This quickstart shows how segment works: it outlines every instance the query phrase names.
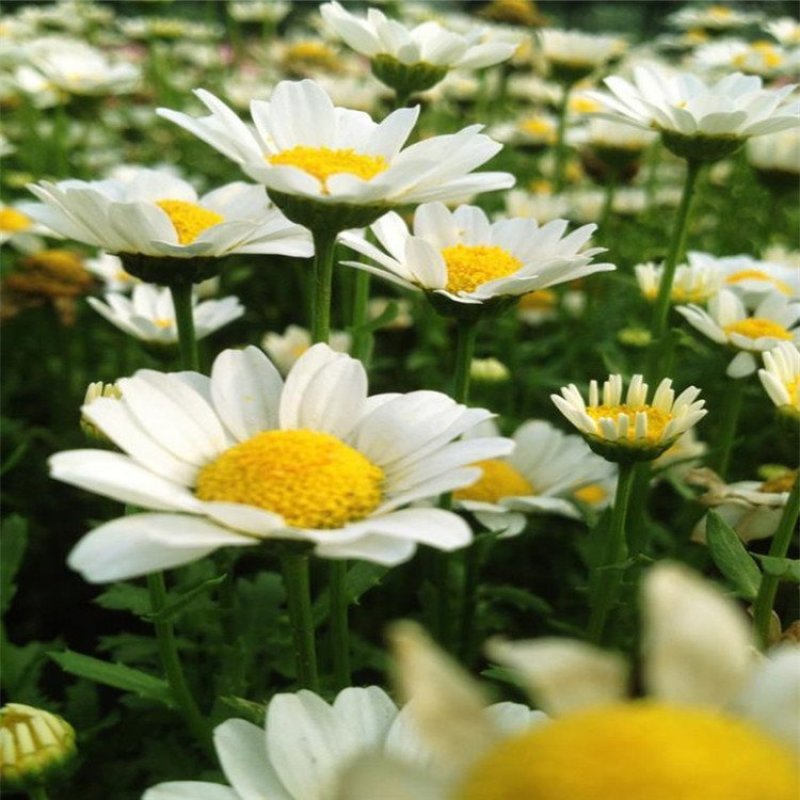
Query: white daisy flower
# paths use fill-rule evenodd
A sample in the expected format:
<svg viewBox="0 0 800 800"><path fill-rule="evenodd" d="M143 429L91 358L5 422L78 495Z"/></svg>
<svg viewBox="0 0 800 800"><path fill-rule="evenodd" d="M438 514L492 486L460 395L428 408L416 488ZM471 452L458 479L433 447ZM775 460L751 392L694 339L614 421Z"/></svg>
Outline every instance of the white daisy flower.
<svg viewBox="0 0 800 800"><path fill-rule="evenodd" d="M746 152L748 161L753 168L764 175L768 179L782 174L792 179L791 187L796 189L798 177L800 173L800 131L792 129L748 140Z"/></svg>
<svg viewBox="0 0 800 800"><path fill-rule="evenodd" d="M696 400L701 391L692 385L676 398L671 379L665 378L659 384L650 403L646 402L649 389L641 374L632 376L624 402L622 375L613 374L604 382L601 396L597 381L591 380L588 405L574 384L561 388L561 396L551 394L551 399L566 418L580 431L593 451L612 461L629 461L652 460L669 448L684 433L705 416L704 400Z"/></svg>
<svg viewBox="0 0 800 800"><path fill-rule="evenodd" d="M203 89L195 92L212 114L199 120L182 113L159 108L158 113L199 137L240 165L247 175L267 186L273 199L286 210L287 201L307 201L300 207L337 206L358 207L372 221L392 205L459 198L478 192L507 188L515 182L510 173L471 173L502 149L498 143L479 133L481 126L470 126L455 134L431 137L402 149L417 119L420 108L396 110L378 124L363 112L335 107L323 89L312 80L278 83L270 101L252 101L251 110L255 130L244 123L223 103ZM339 229L358 226L357 222Z"/></svg>
<svg viewBox="0 0 800 800"><path fill-rule="evenodd" d="M762 353L764 368L758 371L760 381L771 400L781 412L800 420L800 353L796 344L787 342L781 342L775 347Z"/></svg>
<svg viewBox="0 0 800 800"><path fill-rule="evenodd" d="M42 237L63 238L44 225L35 221L30 215L31 203L22 203L11 205L0 204L0 247L7 245L22 253L29 254L45 249L45 244Z"/></svg>
<svg viewBox="0 0 800 800"><path fill-rule="evenodd" d="M709 451L706 443L698 439L694 428L690 428L675 441L672 445L653 461L652 468L659 476L666 473L678 480L684 480L688 472L697 466L700 460Z"/></svg>
<svg viewBox="0 0 800 800"><path fill-rule="evenodd" d="M764 481L739 481L727 484L712 469L696 469L687 476L690 484L706 488L706 493L698 498L699 504L713 509L737 534L744 543L772 537L777 529L797 474L797 470L787 470L777 477ZM693 530L692 541L706 543L706 520L705 516Z"/></svg>
<svg viewBox="0 0 800 800"><path fill-rule="evenodd" d="M225 351L215 360L210 377L188 372L167 374L144 369L118 382L122 399L98 399L82 411L123 453L82 449L57 454L50 459L51 474L56 479L150 511L116 519L89 532L72 551L68 563L93 583L118 580L188 563L224 546L252 546L268 540L294 540L313 544L318 557L358 558L391 565L409 559L420 542L448 551L467 545L472 537L468 526L455 514L435 508L405 508L408 504L461 488L480 477L474 462L508 454L514 445L510 440L492 437L460 442L453 441L491 415L487 410L466 408L445 395L428 391L367 396L367 376L362 363L318 343L300 357L284 383L276 368L258 348Z"/></svg>
<svg viewBox="0 0 800 800"><path fill-rule="evenodd" d="M340 238L343 243L376 263L342 262L375 274L407 289L422 290L451 303L478 305L502 298L509 298L595 273L616 269L611 263L592 263L593 257L606 249L602 248L583 249L597 226L586 225L565 236L567 220L555 220L541 227L532 219L506 219L491 223L483 210L473 206L460 206L453 212L440 203L420 205L415 211L412 232L398 214L391 212L370 227L381 247L370 243L363 232L347 231Z"/></svg>
<svg viewBox="0 0 800 800"><path fill-rule="evenodd" d="M733 291L724 289L709 301L707 311L695 305L679 306L675 308L696 329L716 343L728 346L739 351L727 368L727 375L733 378L741 378L751 374L757 369L757 363L753 354L774 348L782 341L788 341L800 346L800 302L791 300L779 292L769 293L758 305L752 315L748 315L745 305Z"/></svg>
<svg viewBox="0 0 800 800"><path fill-rule="evenodd" d="M746 12L723 4L714 4L703 6L692 4L681 8L668 18L668 22L675 27L687 30L694 30L698 29L717 32L730 30L761 22L764 18L761 13Z"/></svg>
<svg viewBox="0 0 800 800"><path fill-rule="evenodd" d="M533 194L520 189L513 189L505 194L505 212L508 217L518 217L536 220L539 225L543 225L554 220L567 217L570 210L570 202L568 197L563 194L537 193Z"/></svg>
<svg viewBox="0 0 800 800"><path fill-rule="evenodd" d="M644 637L642 681L648 696L644 699L628 699L629 668L622 656L570 639L547 638L513 643L495 641L488 646L489 655L516 673L551 719L520 734L500 737L479 716L481 697L476 687L422 636L404 626L394 633L399 680L422 738L442 756L435 769L425 769L382 754L361 756L343 775L338 800L376 800L390 784L392 800L496 800L535 798L543 800L640 800L644 798L701 798L752 800L794 800L800 785L796 754L800 741L797 725L800 649L781 647L759 664L746 617L717 588L678 565L663 563L652 568L643 582Z"/></svg>
<svg viewBox="0 0 800 800"><path fill-rule="evenodd" d="M679 156L704 161L713 161L730 154L751 137L772 133L800 125L800 103L786 101L796 87L789 85L776 89L763 89L760 77L732 73L712 84L707 84L691 73L669 73L654 66L638 66L633 69L633 84L615 75L604 80L611 93L589 93L606 106L608 118L629 123L637 127L659 131L666 146Z"/></svg>
<svg viewBox="0 0 800 800"><path fill-rule="evenodd" d="M290 222L271 205L263 187L238 182L229 184L200 197L189 183L173 175L154 170L140 168L124 179L111 178L92 182L69 180L55 184L45 181L28 187L44 204L32 207L31 212L42 222L67 237L116 253L135 254L160 258L220 257L233 253L277 253L302 257L311 257L313 250L308 232Z"/></svg>
<svg viewBox="0 0 800 800"><path fill-rule="evenodd" d="M620 36L591 34L577 31L552 29L542 29L539 34L543 55L550 66L553 79L571 84L588 75L623 53L628 45Z"/></svg>
<svg viewBox="0 0 800 800"><path fill-rule="evenodd" d="M120 258L104 251L100 251L95 258L87 259L85 265L87 270L101 280L107 293L122 293L131 291L133 287L139 283L139 279L126 272Z"/></svg>
<svg viewBox="0 0 800 800"><path fill-rule="evenodd" d="M226 8L229 15L238 22L268 22L274 25L280 22L291 10L291 3L283 0L241 0L228 3Z"/></svg>
<svg viewBox="0 0 800 800"><path fill-rule="evenodd" d="M763 25L764 30L771 34L778 42L787 47L796 45L800 45L800 22L792 17L787 16L769 20Z"/></svg>
<svg viewBox="0 0 800 800"><path fill-rule="evenodd" d="M277 695L269 702L264 729L244 720L231 718L214 730L214 741L218 757L230 787L198 781L163 783L147 791L142 800L248 800L262 797L271 800L335 800L340 776L354 758L371 753L381 753L427 765L435 757L416 731L408 707L400 710L382 689L373 686L365 688L348 688L339 693L331 705L309 690ZM494 725L510 734L522 732L538 722L544 716L518 703L504 702L483 709L487 725Z"/></svg>
<svg viewBox="0 0 800 800"><path fill-rule="evenodd" d="M105 294L105 301L92 297L86 298L89 305L119 330L144 342L157 345L178 344L178 331L172 296L169 289L141 282L133 287L131 297L113 292ZM217 300L208 300L198 303L197 298L192 296L195 338L200 340L243 315L245 310L237 297L228 297Z"/></svg>
<svg viewBox="0 0 800 800"><path fill-rule="evenodd" d="M712 70L716 70L725 73L735 70L764 77L773 78L779 75L791 75L797 65L797 57L773 42L765 40L750 42L739 40L709 42L699 47L695 52L692 59L696 68L702 73Z"/></svg>
<svg viewBox="0 0 800 800"><path fill-rule="evenodd" d="M307 329L294 325L289 325L282 335L271 332L266 333L262 339L261 346L283 375L287 374L295 363L313 344L311 334ZM352 338L348 332L332 331L328 343L332 350L343 353L348 353L352 343Z"/></svg>
<svg viewBox="0 0 800 800"><path fill-rule="evenodd" d="M579 520L581 516L572 499L581 488L605 484L617 472L613 465L592 453L580 437L563 433L546 421L530 420L521 425L512 436L516 448L510 456L476 463L482 472L480 479L471 485L456 491L453 496L457 506L471 512L488 530L503 531L505 536L517 535L525 528L526 514L553 514ZM500 435L494 421L488 421L473 432L478 435Z"/></svg>
<svg viewBox="0 0 800 800"><path fill-rule="evenodd" d="M724 278L721 268L712 262L681 264L676 269L670 295L670 303L705 303L720 291L723 285ZM663 266L647 263L635 265L634 270L637 283L642 294L648 302L654 302L657 297L663 273Z"/></svg>

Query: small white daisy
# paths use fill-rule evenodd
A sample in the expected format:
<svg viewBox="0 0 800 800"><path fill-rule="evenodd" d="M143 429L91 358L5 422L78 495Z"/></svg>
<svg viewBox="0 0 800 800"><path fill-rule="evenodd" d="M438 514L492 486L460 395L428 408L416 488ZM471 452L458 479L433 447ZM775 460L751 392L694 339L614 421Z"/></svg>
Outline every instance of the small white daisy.
<svg viewBox="0 0 800 800"><path fill-rule="evenodd" d="M773 292L764 297L751 316L737 295L732 290L724 289L709 301L707 311L695 305L679 306L675 308L696 329L716 343L729 346L738 352L727 368L728 377L741 378L751 374L756 370L757 364L754 354L771 349L783 341L788 341L800 346L800 302L791 300L779 292Z"/></svg>
<svg viewBox="0 0 800 800"><path fill-rule="evenodd" d="M724 277L721 268L712 263L691 263L679 265L676 269L670 295L670 303L705 303L722 289ZM634 270L637 283L642 294L648 302L654 302L657 297L663 273L663 266L647 263L635 265Z"/></svg>
<svg viewBox="0 0 800 800"><path fill-rule="evenodd" d="M762 353L764 368L759 370L758 375L764 389L780 412L800 420L800 352L796 344L788 342L781 342L775 347Z"/></svg>
<svg viewBox="0 0 800 800"><path fill-rule="evenodd" d="M261 345L272 361L278 368L283 375L287 374L296 362L313 344L311 334L307 329L294 325L289 325L283 334L267 332L262 339ZM343 353L349 353L352 341L352 337L346 332L334 331L330 334L328 343L332 350Z"/></svg>
<svg viewBox="0 0 800 800"><path fill-rule="evenodd" d="M58 453L49 460L53 478L150 511L119 518L91 530L70 553L69 564L94 583L118 580L188 563L224 546L251 546L270 540L293 540L313 544L316 555L332 558L358 558L391 565L409 559L420 542L446 551L465 546L472 539L469 527L454 513L434 508L404 508L411 503L459 489L480 477L474 462L509 454L513 442L495 437L454 441L490 415L488 411L463 407L442 393L423 391L367 397L367 377L362 363L318 343L300 357L285 382L265 354L256 348L223 351L214 362L210 378L193 372L163 373L145 369L118 381L121 400L100 398L83 409L84 415L124 452L77 450Z"/></svg>
<svg viewBox="0 0 800 800"><path fill-rule="evenodd" d="M627 46L625 40L618 36L593 34L576 31L552 29L540 30L539 35L543 54L551 69L551 78L571 84L588 75L623 53Z"/></svg>

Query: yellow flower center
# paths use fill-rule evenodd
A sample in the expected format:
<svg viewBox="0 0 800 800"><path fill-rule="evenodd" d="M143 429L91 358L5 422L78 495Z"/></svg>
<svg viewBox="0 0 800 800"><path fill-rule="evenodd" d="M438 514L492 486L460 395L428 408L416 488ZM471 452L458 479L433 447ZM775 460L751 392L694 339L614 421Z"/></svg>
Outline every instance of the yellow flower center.
<svg viewBox="0 0 800 800"><path fill-rule="evenodd" d="M533 137L538 139L542 139L549 143L554 143L555 139L555 130L554 126L549 120L535 117L531 117L521 121L518 126L520 131Z"/></svg>
<svg viewBox="0 0 800 800"><path fill-rule="evenodd" d="M574 492L574 497L579 501L588 505L595 505L604 501L607 496L606 490L599 484L590 484L579 489Z"/></svg>
<svg viewBox="0 0 800 800"><path fill-rule="evenodd" d="M196 494L201 500L233 502L255 506L280 515L292 526L313 529L333 529L365 517L378 506L382 498L383 471L358 452L330 434L307 430L273 430L260 433L250 439L231 448L201 470L197 481Z"/></svg>
<svg viewBox="0 0 800 800"><path fill-rule="evenodd" d="M784 340L792 340L792 335L785 327L770 319L754 317L731 323L722 328L728 334L738 334L754 340L763 337L769 337Z"/></svg>
<svg viewBox="0 0 800 800"><path fill-rule="evenodd" d="M319 180L322 185L324 194L328 192L326 181L330 176L343 173L351 174L363 180L368 181L388 169L389 163L383 156L359 154L351 148L337 149L299 145L267 157L268 162L276 166L292 166L302 170Z"/></svg>
<svg viewBox="0 0 800 800"><path fill-rule="evenodd" d="M161 329L167 329L175 325L175 320L168 318L157 318L153 320L155 326Z"/></svg>
<svg viewBox="0 0 800 800"><path fill-rule="evenodd" d="M483 474L477 482L468 487L457 490L454 494L454 498L491 503L495 503L505 497L528 496L535 494L535 490L529 481L518 471L506 462L498 460L484 460L473 465L481 468Z"/></svg>
<svg viewBox="0 0 800 800"><path fill-rule="evenodd" d="M727 19L731 17L733 13L732 9L726 6L719 5L716 5L709 7L708 12L710 17L717 19Z"/></svg>
<svg viewBox="0 0 800 800"><path fill-rule="evenodd" d="M472 292L479 286L491 281L511 275L519 270L523 265L521 261L499 246L485 245L470 245L458 244L444 248L441 253L447 267L447 280L446 289L451 292Z"/></svg>
<svg viewBox="0 0 800 800"><path fill-rule="evenodd" d="M31 227L32 223L31 219L21 212L13 208L7 207L0 209L0 231L11 233L16 233L26 230Z"/></svg>
<svg viewBox="0 0 800 800"><path fill-rule="evenodd" d="M557 296L554 291L546 289L525 293L520 299L519 304L519 308L525 310L548 311L554 308L557 303Z"/></svg>
<svg viewBox="0 0 800 800"><path fill-rule="evenodd" d="M170 199L156 201L156 205L168 215L174 227L180 244L184 245L193 243L201 233L207 229L224 221L224 217L218 213L205 209L198 205L187 201Z"/></svg>
<svg viewBox="0 0 800 800"><path fill-rule="evenodd" d="M779 494L785 492L790 492L797 476L798 470L788 470L777 477L771 479L764 482L759 488L759 492L770 493L774 493Z"/></svg>
<svg viewBox="0 0 800 800"><path fill-rule="evenodd" d="M599 102L585 96L577 96L569 99L569 110L574 113L586 114L600 112L602 108Z"/></svg>
<svg viewBox="0 0 800 800"><path fill-rule="evenodd" d="M720 714L647 702L637 702L590 710L548 722L500 743L476 763L451 800L734 800L794 800L800 788L800 777L790 751L743 722Z"/></svg>
<svg viewBox="0 0 800 800"><path fill-rule="evenodd" d="M727 277L726 282L730 284L735 284L750 279L762 280L772 284L781 292L787 295L792 295L792 288L785 282L775 278L764 271L753 269L739 270Z"/></svg>
<svg viewBox="0 0 800 800"><path fill-rule="evenodd" d="M335 69L338 65L339 61L335 52L322 42L312 41L301 41L290 45L287 49L284 58L285 63L290 66L296 65L325 67Z"/></svg>
<svg viewBox="0 0 800 800"><path fill-rule="evenodd" d="M627 439L632 441L635 437L635 420L637 414L643 412L647 417L647 429L646 440L651 443L660 442L666 425L672 420L672 415L664 411L648 405L636 406L622 404L614 406L605 405L593 406L587 406L586 411L587 415L594 420L608 417L614 419L618 418L623 414L627 414L629 418L627 433Z"/></svg>

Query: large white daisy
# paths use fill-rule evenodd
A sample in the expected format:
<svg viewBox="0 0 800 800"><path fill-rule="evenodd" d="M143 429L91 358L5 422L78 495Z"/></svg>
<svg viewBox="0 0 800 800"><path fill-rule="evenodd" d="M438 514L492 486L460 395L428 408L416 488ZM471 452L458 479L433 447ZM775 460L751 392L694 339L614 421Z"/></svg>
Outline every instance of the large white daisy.
<svg viewBox="0 0 800 800"><path fill-rule="evenodd" d="M354 758L370 753L386 753L427 766L435 757L415 730L409 708L400 709L379 686L348 688L339 693L331 705L310 691L276 695L269 703L264 729L244 720L231 719L218 726L213 733L216 751L230 787L199 781L183 781L160 784L145 793L143 800L253 800L334 800L341 774ZM510 735L523 732L545 716L518 703L502 702L484 709L487 723Z"/></svg>
<svg viewBox="0 0 800 800"><path fill-rule="evenodd" d="M628 699L629 667L622 657L573 640L549 638L516 643L490 642L489 655L515 672L551 720L515 736L499 737L478 716L482 698L476 687L420 634L403 626L394 635L400 684L421 737L442 756L443 766L426 770L384 754L361 756L344 775L337 800L370 800L387 796L380 788L391 784L392 800L501 800L531 798L538 800L640 800L644 798L678 800L794 800L800 787L796 755L800 737L796 722L800 706L800 650L794 647L781 648L759 663L746 617L715 587L680 566L666 563L654 567L644 580L642 603L644 621L642 681L647 698Z"/></svg>
<svg viewBox="0 0 800 800"><path fill-rule="evenodd" d="M369 258L375 264L343 263L375 274L407 289L429 292L460 304L481 304L499 297L513 297L599 272L616 269L611 263L593 263L592 258L605 248L584 248L597 226L585 225L565 236L568 222L562 219L554 220L540 227L536 220L520 218L500 220L492 223L480 208L462 205L452 212L441 203L430 203L417 207L411 231L398 213L389 212L370 227L381 247L368 242L365 232L347 231L339 239L346 245Z"/></svg>
<svg viewBox="0 0 800 800"><path fill-rule="evenodd" d="M111 178L99 181L66 180L55 184L45 181L28 187L44 204L29 206L31 215L64 236L104 249L108 252L172 258L220 257L233 253L276 253L309 258L313 253L311 238L307 231L286 219L270 202L262 187L238 182L221 187L201 197L189 183L167 172L138 168L123 179Z"/></svg>
<svg viewBox="0 0 800 800"><path fill-rule="evenodd" d="M466 408L441 393L427 391L367 396L367 377L361 362L317 343L298 360L285 383L275 368L258 348L225 351L215 360L210 378L189 372L167 374L144 369L118 383L121 399L100 398L83 409L85 417L123 451L79 450L58 453L49 460L54 478L156 513L139 513L114 520L90 531L71 552L68 563L93 583L123 579L190 562L222 546L249 546L268 540L294 540L313 544L316 555L332 558L359 558L392 565L411 557L418 542L449 551L467 545L472 537L468 526L455 513L431 508L404 508L407 504L461 488L477 479L481 472L468 464L510 453L514 443L498 437L453 441L490 416L487 410Z"/></svg>
<svg viewBox="0 0 800 800"><path fill-rule="evenodd" d="M280 196L299 197L316 204L370 206L385 210L399 204L453 199L478 192L507 188L515 183L512 174L496 172L471 173L499 151L502 146L480 132L482 125L469 126L458 133L431 137L402 149L419 115L419 108L395 110L379 124L364 112L335 107L322 87L310 79L297 82L283 81L276 86L270 101L253 100L250 109L254 128L244 123L232 110L206 90L196 90L197 97L208 107L212 115L197 119L180 112L159 108L158 113L189 131L240 165L247 175L265 185L281 208Z"/></svg>

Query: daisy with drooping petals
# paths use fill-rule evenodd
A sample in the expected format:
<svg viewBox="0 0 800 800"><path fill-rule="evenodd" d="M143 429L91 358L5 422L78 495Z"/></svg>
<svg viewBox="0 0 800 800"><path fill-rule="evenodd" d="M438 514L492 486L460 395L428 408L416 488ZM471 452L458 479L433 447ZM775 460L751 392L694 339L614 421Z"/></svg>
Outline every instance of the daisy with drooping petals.
<svg viewBox="0 0 800 800"><path fill-rule="evenodd" d="M224 546L250 546L268 540L292 540L313 544L317 555L330 558L359 558L390 565L410 558L419 542L449 551L470 543L470 528L456 515L439 509L404 508L407 504L461 488L480 477L472 463L508 454L514 443L495 437L453 442L490 415L486 410L465 408L441 393L425 391L367 397L367 378L361 363L318 343L301 356L284 383L275 367L258 348L224 352L215 360L210 378L191 372L167 374L144 369L118 383L121 400L100 398L84 409L84 415L124 453L82 449L55 454L49 462L55 479L152 511L119 518L90 531L71 552L69 563L93 583L118 580L188 563Z"/></svg>
<svg viewBox="0 0 800 800"><path fill-rule="evenodd" d="M515 181L509 173L472 173L500 150L501 146L480 132L481 126L470 126L454 134L432 137L402 149L419 115L419 108L396 110L378 124L363 112L335 107L323 89L312 80L278 83L269 101L252 101L251 108L255 131L246 125L223 103L208 92L198 89L196 93L212 114L199 120L182 113L160 108L157 113L188 130L240 165L248 176L266 185L274 201L290 218L315 230L322 223L340 230L369 224L395 205L458 198L478 192L509 188Z"/></svg>
<svg viewBox="0 0 800 800"><path fill-rule="evenodd" d="M133 286L131 298L119 293L109 293L105 295L105 302L97 298L90 297L86 300L99 314L120 330L144 342L159 345L178 343L178 331L173 300L169 289L141 283ZM192 309L195 335L198 340L206 337L217 330L242 316L245 310L236 297L228 297L217 300L208 300L198 303L193 296Z"/></svg>
<svg viewBox="0 0 800 800"><path fill-rule="evenodd" d="M482 471L481 478L470 486L457 490L453 495L457 506L471 512L488 530L503 531L505 536L517 535L524 528L527 513L553 514L570 518L580 518L577 506L571 500L580 489L612 480L616 469L606 461L593 454L579 437L567 435L545 421L531 420L522 424L512 436L516 448L510 456L476 464ZM494 421L488 421L473 432L477 435L500 435Z"/></svg>
<svg viewBox="0 0 800 800"><path fill-rule="evenodd" d="M724 289L709 301L707 311L694 305L680 306L676 308L692 326L714 342L734 348L738 352L728 366L727 373L730 377L741 378L751 374L756 370L757 364L754 354L774 348L783 340L800 346L800 302L791 300L781 293L773 292L767 295L750 316L740 298L732 290Z"/></svg>
<svg viewBox="0 0 800 800"><path fill-rule="evenodd" d="M764 368L759 370L758 375L764 389L781 414L800 420L800 351L795 343L781 342L775 347L762 354Z"/></svg>
<svg viewBox="0 0 800 800"><path fill-rule="evenodd" d="M622 55L626 48L626 42L618 36L603 36L575 31L546 28L539 32L543 54L551 69L552 78L570 85L587 76L611 60Z"/></svg>
<svg viewBox="0 0 800 800"><path fill-rule="evenodd" d="M800 104L786 101L796 87L789 85L776 89L764 89L760 77L733 73L710 85L691 73L670 74L656 67L641 66L634 69L633 84L615 75L604 80L611 93L594 92L590 94L608 109L607 117L640 127L659 131L666 147L679 156L698 161L713 161L731 154L749 138L790 128L800 125Z"/></svg>
<svg viewBox="0 0 800 800"><path fill-rule="evenodd" d="M584 248L597 226L586 225L565 236L568 223L564 220L554 220L540 227L535 220L519 218L502 220L491 223L483 211L475 206L460 206L453 212L440 203L430 203L417 207L411 232L397 213L387 214L371 227L381 247L369 243L364 233L346 232L340 239L346 245L369 258L375 265L348 261L344 264L371 272L405 288L429 293L433 301L444 301L443 306L486 304L576 279L593 273L616 269L611 263L593 263L592 259L605 248Z"/></svg>
<svg viewBox="0 0 800 800"><path fill-rule="evenodd" d="M231 718L213 731L216 750L230 788L198 781L159 784L145 793L143 800L223 800L248 800L257 796L277 800L335 800L340 776L354 758L370 753L383 753L425 764L430 763L432 754L414 728L409 708L399 709L382 688L371 686L366 688L348 688L340 692L331 705L311 691L277 695L269 702L264 729L244 720ZM509 735L525 731L545 716L518 703L502 702L483 709L487 725L495 725Z"/></svg>
<svg viewBox="0 0 800 800"><path fill-rule="evenodd" d="M628 699L628 667L622 657L575 640L550 638L512 643L495 641L488 646L490 656L515 672L551 720L515 736L500 736L477 717L482 699L477 687L415 629L396 628L393 636L400 683L422 738L441 755L435 769L426 769L383 754L361 756L343 776L337 800L374 800L389 783L393 800L498 800L525 798L540 800L643 800L765 800L794 800L800 787L800 777L795 756L800 738L796 724L800 651L792 646L780 648L759 664L746 618L717 588L678 565L666 563L653 567L643 581L643 678L647 699Z"/></svg>
<svg viewBox="0 0 800 800"><path fill-rule="evenodd" d="M721 269L713 264L691 263L679 265L676 269L669 297L671 303L705 303L721 289L723 284L723 275ZM656 299L664 271L663 267L651 263L635 265L634 270L637 283L642 294L650 303Z"/></svg>
<svg viewBox="0 0 800 800"><path fill-rule="evenodd" d="M593 451L612 461L630 461L653 460L670 447L684 433L705 416L704 400L696 400L701 391L693 386L686 389L676 399L670 378L663 379L658 386L651 401L647 403L648 387L641 374L632 376L623 402L623 376L613 373L604 383L601 395L597 381L591 380L587 405L574 383L561 389L561 396L551 394L551 399L562 413L581 433Z"/></svg>

